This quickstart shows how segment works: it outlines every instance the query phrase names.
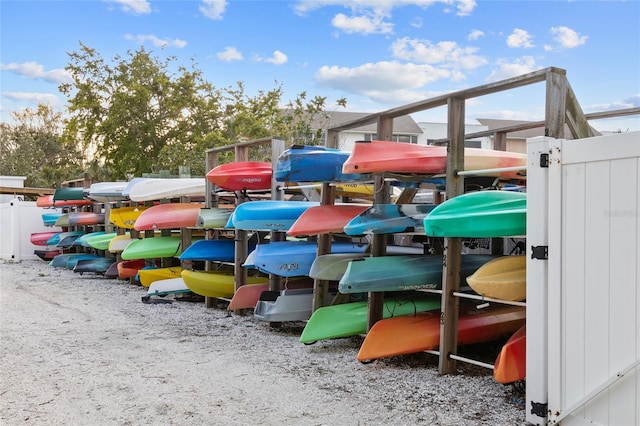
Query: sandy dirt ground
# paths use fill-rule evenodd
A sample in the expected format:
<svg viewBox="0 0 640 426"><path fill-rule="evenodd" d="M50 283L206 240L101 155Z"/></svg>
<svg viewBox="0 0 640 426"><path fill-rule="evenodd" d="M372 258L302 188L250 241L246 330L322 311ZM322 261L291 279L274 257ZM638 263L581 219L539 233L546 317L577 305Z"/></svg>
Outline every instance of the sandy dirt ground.
<svg viewBox="0 0 640 426"><path fill-rule="evenodd" d="M176 301L170 304L142 304L146 289L117 280L50 267L43 261L0 262L0 425L419 425L525 425L523 395L493 381L491 371L458 362L458 374L438 376L436 356L420 354L362 364L355 360L362 336L303 345L297 341L305 323L284 323L277 329L250 316L230 315L223 307L208 309L200 302Z"/></svg>

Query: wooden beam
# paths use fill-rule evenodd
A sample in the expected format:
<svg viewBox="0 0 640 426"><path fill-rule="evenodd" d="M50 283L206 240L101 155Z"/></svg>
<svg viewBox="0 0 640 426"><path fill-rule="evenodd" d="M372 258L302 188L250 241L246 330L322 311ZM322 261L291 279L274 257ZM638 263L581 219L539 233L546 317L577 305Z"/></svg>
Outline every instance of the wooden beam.
<svg viewBox="0 0 640 426"><path fill-rule="evenodd" d="M314 289L312 310L314 311L321 307L326 306L328 302L328 298L329 280L324 280L314 279ZM328 183L323 183L321 191L321 205L333 205L335 200L335 186L333 186ZM332 234L321 234L318 239L318 243L317 256L319 256L331 253Z"/></svg>
<svg viewBox="0 0 640 426"><path fill-rule="evenodd" d="M573 139L578 139L596 136L592 130L572 89L568 81L566 83L566 94L565 117L566 123L572 135Z"/></svg>
<svg viewBox="0 0 640 426"><path fill-rule="evenodd" d="M43 188L26 188L28 187L18 188L12 187L0 186L0 193L3 194L28 195L41 196L48 195L52 195L55 193L55 189Z"/></svg>

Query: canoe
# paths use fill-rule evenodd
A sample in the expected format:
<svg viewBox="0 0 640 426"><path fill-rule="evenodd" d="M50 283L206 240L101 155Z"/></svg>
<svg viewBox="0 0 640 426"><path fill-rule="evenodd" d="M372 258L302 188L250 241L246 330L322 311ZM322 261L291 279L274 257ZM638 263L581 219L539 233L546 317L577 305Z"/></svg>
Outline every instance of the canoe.
<svg viewBox="0 0 640 426"><path fill-rule="evenodd" d="M68 231L64 232L59 232L55 234L49 239L47 240L45 245L50 246L56 246L64 239L70 236L75 236L77 237L84 234L84 231Z"/></svg>
<svg viewBox="0 0 640 426"><path fill-rule="evenodd" d="M312 264L317 256L317 242L299 241L279 241L266 244L260 244L256 245L254 263L257 269L265 273L278 275L283 277L304 276L308 275ZM367 246L348 242L334 242L331 246L332 253L362 253L366 250Z"/></svg>
<svg viewBox="0 0 640 426"><path fill-rule="evenodd" d="M503 346L494 363L494 378L498 383L507 384L523 380L526 378L526 325L524 325L514 333Z"/></svg>
<svg viewBox="0 0 640 426"><path fill-rule="evenodd" d="M255 308L257 303L259 300L262 293L269 290L269 286L268 282L263 284L245 285L240 287L235 291L227 308L229 310L244 309ZM292 279L287 281L286 286L287 289L292 289L313 288L313 281L306 279Z"/></svg>
<svg viewBox="0 0 640 426"><path fill-rule="evenodd" d="M56 211L52 212L42 213L42 219L44 226L50 227L51 226L55 226L56 221L64 214L61 212Z"/></svg>
<svg viewBox="0 0 640 426"><path fill-rule="evenodd" d="M439 205L425 218L423 222L426 235L436 237L454 237L487 238L515 236L526 236L526 193L507 191L481 191L464 194L450 199Z"/></svg>
<svg viewBox="0 0 640 426"><path fill-rule="evenodd" d="M142 212L135 221L134 229L140 231L168 229L187 228L192 228L196 226L197 219L200 209L204 207L204 204L192 203L184 203L179 202L175 203L169 203L161 204L150 207Z"/></svg>
<svg viewBox="0 0 640 426"><path fill-rule="evenodd" d="M30 240L31 244L38 246L47 246L46 242L61 231L45 231L43 232L35 232L30 234Z"/></svg>
<svg viewBox="0 0 640 426"><path fill-rule="evenodd" d="M80 187L64 187L62 188L56 188L53 195L54 206L60 206L55 202L62 201L82 201L84 205L86 202L84 195L84 188ZM92 204L91 200L88 204Z"/></svg>
<svg viewBox="0 0 640 426"><path fill-rule="evenodd" d="M74 246L89 247L91 247L88 242L88 239L93 237L96 236L100 236L105 234L105 231L95 231L97 232L92 232L84 234L78 237L73 243Z"/></svg>
<svg viewBox="0 0 640 426"><path fill-rule="evenodd" d="M117 275L119 279L126 279L133 278L137 275L140 270L146 266L146 261L143 259L136 259L129 261L122 261L118 262L117 267Z"/></svg>
<svg viewBox="0 0 640 426"><path fill-rule="evenodd" d="M206 182L204 178L177 178L173 179L169 178L150 178L138 181L129 188L129 197L131 201L141 202L184 197L204 197L205 194Z"/></svg>
<svg viewBox="0 0 640 426"><path fill-rule="evenodd" d="M106 233L101 235L93 236L87 239L89 246L98 250L107 250L112 239L118 235L114 232L112 233Z"/></svg>
<svg viewBox="0 0 640 426"><path fill-rule="evenodd" d="M442 288L443 257L439 255L387 255L383 256L361 258L350 261L344 274L340 280L338 289L342 293L347 294L351 293L397 291L425 289L438 289ZM460 278L463 283L465 278L473 273L484 264L495 257L490 255L462 255L461 260Z"/></svg>
<svg viewBox="0 0 640 426"><path fill-rule="evenodd" d="M160 268L151 266L149 267L144 267L139 269L137 274L138 280L143 287L150 287L151 284L159 280L181 277L182 269L180 266Z"/></svg>
<svg viewBox="0 0 640 426"><path fill-rule="evenodd" d="M149 207L145 206L125 206L121 207L115 207L111 209L109 219L110 222L117 227L125 229L134 229L135 223L138 217Z"/></svg>
<svg viewBox="0 0 640 426"><path fill-rule="evenodd" d="M64 253L54 257L51 261L49 266L60 268L73 269L77 262L82 259L94 259L100 257L94 254L76 253Z"/></svg>
<svg viewBox="0 0 640 426"><path fill-rule="evenodd" d="M122 195L122 192L129 182L116 181L118 182L100 182L91 184L86 195L87 198L102 203L114 202L126 200L129 198Z"/></svg>
<svg viewBox="0 0 640 426"><path fill-rule="evenodd" d="M210 239L208 240L200 240L193 243L178 257L182 261L205 261L228 262L233 262L235 259L235 241L232 239ZM255 244L249 246L249 252L255 248Z"/></svg>
<svg viewBox="0 0 640 426"><path fill-rule="evenodd" d="M423 224L424 218L437 206L429 204L374 204L357 216L344 226L344 232L348 235L381 234L417 232L424 232L424 226Z"/></svg>
<svg viewBox="0 0 640 426"><path fill-rule="evenodd" d="M55 257L58 255L63 253L63 250L59 248L55 247L48 247L44 249L38 249L34 250L34 254L39 258L46 261L50 261Z"/></svg>
<svg viewBox="0 0 640 426"><path fill-rule="evenodd" d="M441 312L437 310L412 315L383 319L375 323L367 334L356 357L361 363L381 358L408 354L437 349L439 345L441 320ZM526 309L522 307L499 305L495 305L482 309L477 309L474 303L461 303L458 321L458 345L462 345L487 342L495 340L512 333L525 324L526 314Z"/></svg>
<svg viewBox="0 0 640 426"><path fill-rule="evenodd" d="M307 344L322 340L348 337L366 333L368 313L368 300L322 307L313 312L300 337L299 342ZM434 310L440 312L441 300L440 295L426 295L414 298L384 298L383 318L388 318L406 315L413 315L419 312L424 312Z"/></svg>
<svg viewBox="0 0 640 426"><path fill-rule="evenodd" d="M231 191L248 190L263 190L270 189L272 185L272 163L251 161L242 161L223 164L215 167L206 174L206 179L210 182L223 189Z"/></svg>
<svg viewBox="0 0 640 426"><path fill-rule="evenodd" d="M351 152L319 146L294 145L286 150L278 157L274 174L275 181L284 182L336 182L358 180L362 180L365 178L358 174L344 174L342 171L343 164L349 156Z"/></svg>
<svg viewBox="0 0 640 426"><path fill-rule="evenodd" d="M223 208L201 208L198 214L196 221L196 227L204 229L224 228L233 212L233 209Z"/></svg>
<svg viewBox="0 0 640 426"><path fill-rule="evenodd" d="M105 214L101 213L89 212L70 212L68 215L68 221L70 226L93 225L104 224L105 220Z"/></svg>
<svg viewBox="0 0 640 426"><path fill-rule="evenodd" d="M79 259L75 265L73 271L80 274L87 273L104 274L109 268L112 264L116 262L115 258L98 257L93 259Z"/></svg>
<svg viewBox="0 0 640 426"><path fill-rule="evenodd" d="M206 297L223 298L232 298L235 286L233 273L221 271L205 271L183 270L181 275L185 283L190 290L195 293ZM246 285L261 284L268 283L268 277L260 277L248 276Z"/></svg>
<svg viewBox="0 0 640 426"><path fill-rule="evenodd" d="M158 237L138 239L132 242L122 251L121 256L123 260L161 258L178 257L182 251L182 239L178 236L161 236Z"/></svg>
<svg viewBox="0 0 640 426"><path fill-rule="evenodd" d="M446 173L447 157L447 147L383 141L361 141L355 143L350 155L343 165L343 173L387 173L438 175ZM476 148L465 148L464 167L465 171L525 166L527 162L527 154ZM525 179L516 171L506 171L486 175L509 179Z"/></svg>
<svg viewBox="0 0 640 426"><path fill-rule="evenodd" d="M494 259L481 266L476 272L466 278L467 282L471 288L477 293L486 297L511 301L521 301L526 299L526 257L522 255L512 256L505 256Z"/></svg>
<svg viewBox="0 0 640 426"><path fill-rule="evenodd" d="M160 280L153 282L149 287L147 294L149 296L165 296L173 294L191 293L191 291L186 285L182 277L175 277L177 278L172 278Z"/></svg>
<svg viewBox="0 0 640 426"><path fill-rule="evenodd" d="M63 213L58 216L54 224L54 226L63 227L69 227L70 225L69 218L69 214L67 213Z"/></svg>
<svg viewBox="0 0 640 426"><path fill-rule="evenodd" d="M251 201L243 203L237 206L230 218L230 223L234 228L244 230L286 231L287 231L305 210L311 207L320 205L318 202L300 201L284 201L269 200L265 201Z"/></svg>
<svg viewBox="0 0 640 426"><path fill-rule="evenodd" d="M262 293L254 309L254 317L260 320L273 322L296 321L307 321L313 312L313 289L289 289L279 291L267 291Z"/></svg>
<svg viewBox="0 0 640 426"><path fill-rule="evenodd" d="M287 232L288 235L296 237L315 235L330 233L340 233L344 232L344 227L355 217L370 207L366 205L350 204L339 204L337 205L321 205L311 207L304 211L292 225Z"/></svg>

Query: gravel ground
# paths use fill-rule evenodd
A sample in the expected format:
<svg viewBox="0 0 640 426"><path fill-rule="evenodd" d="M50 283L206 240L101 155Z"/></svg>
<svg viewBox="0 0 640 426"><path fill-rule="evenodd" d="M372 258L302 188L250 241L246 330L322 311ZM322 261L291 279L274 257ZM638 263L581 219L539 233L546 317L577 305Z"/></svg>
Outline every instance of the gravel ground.
<svg viewBox="0 0 640 426"><path fill-rule="evenodd" d="M260 425L525 425L524 396L511 387L495 383L489 370L459 362L457 375L438 376L436 356L419 354L361 364L355 358L363 337L325 341L306 346L297 341L305 323L292 322L275 329L251 316L232 316L223 308L206 309L202 302L179 300L165 304L142 304L146 289L117 280L50 267L43 261L0 262L0 425L200 425L205 424ZM499 347L494 344L469 347L470 354L491 363Z"/></svg>

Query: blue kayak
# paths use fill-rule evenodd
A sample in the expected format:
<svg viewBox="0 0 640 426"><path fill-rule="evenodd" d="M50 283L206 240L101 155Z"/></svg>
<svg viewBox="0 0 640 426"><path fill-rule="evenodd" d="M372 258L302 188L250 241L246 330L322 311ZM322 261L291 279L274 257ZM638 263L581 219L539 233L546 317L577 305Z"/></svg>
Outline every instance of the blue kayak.
<svg viewBox="0 0 640 426"><path fill-rule="evenodd" d="M291 226L306 209L313 206L318 206L319 202L299 201L286 201L269 200L265 201L252 201L243 203L237 206L230 218L227 226L243 230L287 231Z"/></svg>
<svg viewBox="0 0 640 426"><path fill-rule="evenodd" d="M430 204L375 204L352 219L344 228L344 232L348 235L381 234L417 232L424 232L423 219L437 206Z"/></svg>
<svg viewBox="0 0 640 426"><path fill-rule="evenodd" d="M230 239L210 239L196 241L187 248L184 251L178 258L182 261L206 261L229 262L233 262L235 259L235 241ZM249 246L249 252L255 248L255 244Z"/></svg>
<svg viewBox="0 0 640 426"><path fill-rule="evenodd" d="M343 164L349 156L350 152L319 146L294 145L289 149L285 150L278 158L274 174L275 180L282 182L342 182L358 180L362 180L363 176L359 174L342 174L342 168Z"/></svg>
<svg viewBox="0 0 640 426"><path fill-rule="evenodd" d="M273 274L285 277L304 276L308 276L312 265L317 256L318 247L317 242L299 241L280 241L266 244L258 244L255 251L254 264L257 269L265 273ZM359 244L347 242L333 242L331 248L331 253L363 253L368 246Z"/></svg>

